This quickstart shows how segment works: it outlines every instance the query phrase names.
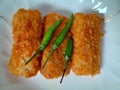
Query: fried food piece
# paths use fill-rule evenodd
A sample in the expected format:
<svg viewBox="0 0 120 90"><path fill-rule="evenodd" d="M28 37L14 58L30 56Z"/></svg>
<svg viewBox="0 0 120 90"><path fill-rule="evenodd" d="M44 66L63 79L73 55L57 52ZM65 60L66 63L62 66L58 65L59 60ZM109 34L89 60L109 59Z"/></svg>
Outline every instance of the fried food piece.
<svg viewBox="0 0 120 90"><path fill-rule="evenodd" d="M104 18L102 18L96 14L85 14L87 15L80 13L76 13L78 14L75 14L73 23L71 28L72 36L73 34L74 46L72 60L72 68L73 72L77 75L92 75L92 76L96 74L99 74L100 72L100 66L101 50L101 39L103 35L102 29L103 19Z"/></svg>
<svg viewBox="0 0 120 90"><path fill-rule="evenodd" d="M12 50L12 52L9 64L9 68L11 73L16 75L19 76L23 76L27 78L33 76L37 74L39 68L39 64L40 64L38 60L38 57L42 56L40 55L39 55L32 60L29 64L25 65L25 63L32 55L32 54L38 50L40 42L41 42L42 28L42 18L40 12L37 10L29 10L21 9L17 11L13 18L12 24L13 26L13 36L14 42Z"/></svg>
<svg viewBox="0 0 120 90"><path fill-rule="evenodd" d="M69 40L70 34L70 32L66 37L62 44L54 51L47 63L45 67L43 68L45 69L40 69L41 73L45 78L49 79L56 78L62 76L64 69L65 64L65 60L64 55L68 40ZM42 62L41 60L41 65L42 67L48 55L49 54L51 49L52 49L54 39L58 36L65 26L67 24L68 20L67 18L61 15L59 15L55 13L50 13L52 14L47 14L49 15L45 16L44 21L44 34L48 29L49 27L55 23L55 21L61 18L63 18L63 21L62 22L57 29L54 34L52 39L45 50L43 51ZM66 73L66 75L70 73L70 63L69 63Z"/></svg>

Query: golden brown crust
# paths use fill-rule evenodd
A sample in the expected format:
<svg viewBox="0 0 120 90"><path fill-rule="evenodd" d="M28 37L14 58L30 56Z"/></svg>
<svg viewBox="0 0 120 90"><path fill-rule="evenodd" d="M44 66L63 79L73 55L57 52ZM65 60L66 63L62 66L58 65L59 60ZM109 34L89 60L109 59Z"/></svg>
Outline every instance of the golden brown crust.
<svg viewBox="0 0 120 90"><path fill-rule="evenodd" d="M102 29L103 19L99 16L96 14L88 14L84 15L86 14L77 13L76 15L75 13L73 24L71 28L71 31L73 35L74 45L74 47L72 59L72 68L73 72L77 75L92 75L99 74L100 72L100 65L101 49L101 38L103 34Z"/></svg>
<svg viewBox="0 0 120 90"><path fill-rule="evenodd" d="M45 33L51 25L53 25L55 21L63 17L63 21L55 32L52 39L45 50L43 51L42 60L41 59L41 54L40 54L36 57L27 65L25 65L25 63L32 55L32 54L38 50L40 42L41 42L41 37L43 33L42 28L42 19L41 15L38 10L31 10L19 9L15 15L14 14L12 25L13 23L13 36L14 42L12 50L12 52L9 64L10 72L18 76L30 77L36 75L37 73L40 66L40 60L41 62L41 66L43 65L52 47L53 43L54 40L57 36L63 29L68 21L69 20L65 17L61 15L59 15L55 13L51 13L45 16L44 19L44 26L43 28ZM71 30L73 36L74 44L72 59L72 68L73 72L77 75L92 75L99 74L100 72L100 67L101 47L101 39L103 34L102 29L103 19L99 16L96 14L86 14L78 13L76 14L75 14ZM58 49L54 51L44 69L40 69L41 74L46 78L49 79L56 78L62 76L65 63L65 60L64 55L67 43L69 38L71 34L69 33L62 44L58 48ZM70 73L71 63L70 61L65 75L67 75Z"/></svg>
<svg viewBox="0 0 120 90"><path fill-rule="evenodd" d="M45 68L40 70L42 75L46 78L49 79L60 77L63 73L63 71L65 63L64 54L68 40L70 36L70 35L69 33L63 42L58 49L55 50L53 54L52 54L45 67L43 67ZM52 14L48 14L44 19L44 31L46 32L51 25L54 24L55 21L61 18L63 18L63 21L62 22L55 32L52 39L47 47L43 52L42 63L41 61L41 66L43 65L47 57L50 52L50 51L52 48L53 42L54 40L57 36L62 31L68 20L67 18L61 15L59 15L55 13L50 13ZM66 75L70 73L70 63L69 63L66 73Z"/></svg>
<svg viewBox="0 0 120 90"><path fill-rule="evenodd" d="M10 72L18 76L30 77L36 75L38 71L39 65L38 57L42 56L40 55L39 55L35 58L27 65L25 65L25 63L28 59L29 58L30 58L32 54L38 50L39 45L41 41L42 29L42 18L40 12L37 10L29 10L21 9L17 11L13 18L12 24L13 26L13 36L14 42L12 50L12 52L9 64Z"/></svg>

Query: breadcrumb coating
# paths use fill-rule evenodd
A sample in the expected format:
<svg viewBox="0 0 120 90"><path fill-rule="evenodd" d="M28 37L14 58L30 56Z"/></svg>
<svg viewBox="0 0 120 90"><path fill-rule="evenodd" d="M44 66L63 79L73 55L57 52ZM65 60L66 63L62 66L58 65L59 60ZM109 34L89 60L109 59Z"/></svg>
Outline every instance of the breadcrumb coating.
<svg viewBox="0 0 120 90"><path fill-rule="evenodd" d="M91 14L75 13L73 23L71 27L71 32L69 32L62 44L54 51L43 70L41 69L51 49L52 49L53 43L55 39L61 32L67 23L69 19L65 17L56 13L51 13L45 16L42 24L42 18L41 13L37 10L31 10L19 9L15 14L13 17L12 26L13 24L13 37L14 41L12 49L12 51L9 64L9 68L11 73L17 76L23 76L27 78L30 77L35 76L37 73L39 69L41 73L46 79L51 79L60 77L63 73L65 64L65 58L64 56L67 44L70 36L72 35L74 43L73 44L73 51L71 60L68 65L65 75L68 75L70 72L71 67L72 67L72 71L77 75L92 75L92 76L100 73L100 69L101 49L101 42L103 34L102 28L103 24L103 18L96 14ZM63 20L55 32L52 39L49 43L45 50L26 65L25 64L25 63L38 49L42 39L43 34L45 34L50 26L52 26L59 18L63 18Z"/></svg>
<svg viewBox="0 0 120 90"><path fill-rule="evenodd" d="M70 34L70 32L66 37L62 44L57 48L51 56L46 65L44 68L45 69L40 69L41 73L45 78L49 79L56 78L62 76L65 64L65 60L64 55L68 40L69 40ZM41 64L42 67L47 57L50 52L50 51L52 48L54 39L58 36L65 26L67 24L68 20L67 18L61 15L55 13L51 13L47 15L46 15L44 19L44 34L48 29L49 27L55 23L55 21L61 18L63 18L63 21L62 22L57 29L54 34L52 39L45 50L43 52ZM70 63L69 63L66 73L66 75L70 73Z"/></svg>
<svg viewBox="0 0 120 90"><path fill-rule="evenodd" d="M72 58L72 68L73 72L77 75L92 75L92 76L96 74L99 74L100 72L100 67L101 51L101 39L103 35L102 26L103 22L103 18L102 18L96 14L88 14L76 13L74 17L74 20L72 25L71 30L73 36L74 46Z"/></svg>
<svg viewBox="0 0 120 90"><path fill-rule="evenodd" d="M38 50L40 42L41 42L42 30L42 18L40 12L37 10L31 10L19 9L15 14L13 18L12 24L13 26L13 37L14 41L13 45L12 52L9 64L9 68L11 73L16 75L19 76L23 76L27 78L33 76L37 74L39 68L40 62L39 60L38 62L38 58L42 57L40 56L42 55L39 55L32 60L29 64L25 65L25 63L32 55L32 54Z"/></svg>

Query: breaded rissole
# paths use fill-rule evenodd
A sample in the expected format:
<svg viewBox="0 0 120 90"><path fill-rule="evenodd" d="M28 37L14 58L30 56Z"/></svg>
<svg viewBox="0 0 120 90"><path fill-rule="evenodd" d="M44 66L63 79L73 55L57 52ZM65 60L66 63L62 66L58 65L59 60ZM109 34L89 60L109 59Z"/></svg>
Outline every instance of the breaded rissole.
<svg viewBox="0 0 120 90"><path fill-rule="evenodd" d="M12 23L13 27L13 37L14 41L12 49L11 57L10 59L9 68L11 73L16 75L19 76L23 76L27 78L33 76L37 74L39 67L40 61L38 61L38 58L42 56L40 55L39 55L32 60L29 64L25 65L25 63L33 54L35 52L38 50L40 42L41 42L41 36L43 31L42 30L42 17L39 11L37 10L29 10L21 9L17 11L14 16L13 19Z"/></svg>
<svg viewBox="0 0 120 90"><path fill-rule="evenodd" d="M74 20L72 25L71 30L73 37L74 45L72 46L74 46L72 58L72 68L73 72L77 75L92 75L92 76L100 73L100 67L101 51L101 41L103 34L102 27L104 19L99 16L100 15L94 14L88 14L76 13L74 17Z"/></svg>
<svg viewBox="0 0 120 90"><path fill-rule="evenodd" d="M68 34L63 42L53 53L50 57L50 58L47 63L45 67L42 69L40 69L41 73L45 78L49 79L56 78L62 76L65 64L65 60L64 55L68 40L70 36L70 33L68 33ZM57 20L63 18L63 21L62 22L54 33L52 40L50 42L47 47L43 52L43 54L41 62L41 65L42 67L46 59L49 54L51 49L52 49L53 43L55 39L61 32L65 26L67 24L68 20L67 18L61 15L55 13L51 13L47 15L44 17L44 34L48 29L49 27L53 25L56 21ZM66 73L66 75L70 73L70 63L69 63Z"/></svg>

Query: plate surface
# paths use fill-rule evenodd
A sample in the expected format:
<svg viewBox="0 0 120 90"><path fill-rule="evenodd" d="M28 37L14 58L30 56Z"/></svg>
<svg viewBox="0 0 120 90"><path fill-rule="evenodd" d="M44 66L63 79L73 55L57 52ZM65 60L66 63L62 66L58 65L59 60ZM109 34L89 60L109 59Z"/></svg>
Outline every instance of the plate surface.
<svg viewBox="0 0 120 90"><path fill-rule="evenodd" d="M120 90L120 39L120 10L120 0L69 0L0 0L0 90L68 90L66 89L73 90ZM102 48L102 52L101 69L101 74L94 77L88 76L77 76L71 71L70 75L64 78L64 80L62 84L59 83L60 79L60 78L56 79L48 80L43 77L39 72L37 76L36 76L29 79L25 79L24 77L17 77L13 75L10 74L8 70L8 65L11 52L12 42L13 44L12 35L12 23L11 25L12 18L14 14L19 8L32 9L39 9L41 12L43 17L44 16L48 13L52 12L56 12L60 14L64 15L68 17L71 13L82 12L87 13L94 12L98 12L102 14L105 18L112 15L113 17L108 19L104 24L104 29L103 27L104 33Z"/></svg>

